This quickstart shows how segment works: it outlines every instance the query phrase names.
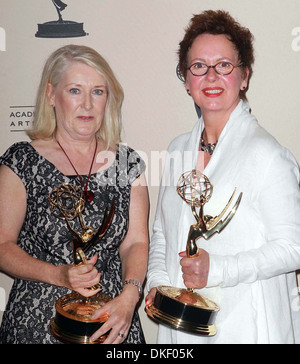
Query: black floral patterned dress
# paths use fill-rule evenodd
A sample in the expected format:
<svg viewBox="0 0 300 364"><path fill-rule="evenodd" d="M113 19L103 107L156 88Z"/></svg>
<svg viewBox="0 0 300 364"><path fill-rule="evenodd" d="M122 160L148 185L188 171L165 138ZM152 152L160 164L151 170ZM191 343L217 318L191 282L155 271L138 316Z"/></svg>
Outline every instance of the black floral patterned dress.
<svg viewBox="0 0 300 364"><path fill-rule="evenodd" d="M56 217L51 213L48 199L49 193L61 183L71 183L81 188L80 182L77 176L65 176L51 163L43 157L27 142L19 142L10 147L0 159L0 163L9 167L17 174L24 184L27 194L27 208L26 217L19 236L18 243L27 253L36 258L55 265L72 264L72 235L68 230L64 219ZM88 254L88 258L97 253L99 258L96 267L101 273L102 293L114 298L122 291L122 283L121 260L119 254L119 247L128 231L130 190L132 182L145 170L145 164L136 152L124 144L120 144L113 164L105 171L92 174L89 183L89 189L94 192L94 199L90 204L86 204L83 217L85 224L97 229L103 218L105 208L115 201L115 212L112 223L105 236ZM0 328L0 343L58 343L49 330L50 319L55 315L54 307L56 299L69 292L66 288L15 278L9 297ZM124 343L144 343L144 338L137 312L135 312L131 328L128 336ZM77 231L81 231L78 222L73 222L78 224Z"/></svg>

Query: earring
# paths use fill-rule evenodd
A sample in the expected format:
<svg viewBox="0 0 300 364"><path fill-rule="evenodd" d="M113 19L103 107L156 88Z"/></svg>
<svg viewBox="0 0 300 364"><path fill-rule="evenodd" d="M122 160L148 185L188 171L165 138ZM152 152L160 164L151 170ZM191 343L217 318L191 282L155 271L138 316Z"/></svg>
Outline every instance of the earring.
<svg viewBox="0 0 300 364"><path fill-rule="evenodd" d="M180 81L182 81L184 84L185 80L182 74L181 75L179 64L178 64L176 68L176 74Z"/></svg>

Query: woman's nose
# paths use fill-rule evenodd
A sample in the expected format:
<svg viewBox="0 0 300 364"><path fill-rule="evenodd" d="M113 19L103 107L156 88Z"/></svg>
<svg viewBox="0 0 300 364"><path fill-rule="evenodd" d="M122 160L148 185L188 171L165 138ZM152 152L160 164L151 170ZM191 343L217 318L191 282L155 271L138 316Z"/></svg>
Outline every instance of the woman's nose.
<svg viewBox="0 0 300 364"><path fill-rule="evenodd" d="M86 110L90 110L92 107L92 99L90 94L86 94L83 99L83 106Z"/></svg>
<svg viewBox="0 0 300 364"><path fill-rule="evenodd" d="M208 74L207 72L206 76L210 81L215 81L217 79L218 75L215 69L216 68L212 68L212 67L208 69Z"/></svg>

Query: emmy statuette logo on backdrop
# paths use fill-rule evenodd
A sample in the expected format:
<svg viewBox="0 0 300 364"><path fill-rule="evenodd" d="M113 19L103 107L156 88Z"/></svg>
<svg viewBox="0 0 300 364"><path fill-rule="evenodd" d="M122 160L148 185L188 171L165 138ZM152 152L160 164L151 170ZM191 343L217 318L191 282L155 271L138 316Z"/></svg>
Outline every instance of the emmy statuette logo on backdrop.
<svg viewBox="0 0 300 364"><path fill-rule="evenodd" d="M35 35L36 37L43 38L63 38L76 37L80 37L88 35L83 28L83 23L79 23L74 21L63 20L61 13L68 5L64 3L60 0L52 0L53 5L54 5L59 17L57 21L50 21L42 24L38 24L38 30Z"/></svg>

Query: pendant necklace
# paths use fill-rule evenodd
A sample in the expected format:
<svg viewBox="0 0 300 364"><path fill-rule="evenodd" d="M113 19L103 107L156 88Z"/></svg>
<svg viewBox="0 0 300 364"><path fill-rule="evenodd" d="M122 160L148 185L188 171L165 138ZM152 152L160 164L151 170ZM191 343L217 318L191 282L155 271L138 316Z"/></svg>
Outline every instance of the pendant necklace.
<svg viewBox="0 0 300 364"><path fill-rule="evenodd" d="M94 164L95 157L97 149L97 140L96 138L96 143L95 150L93 156L92 162L90 168L86 183L84 185L84 183L81 177L77 171L75 167L67 154L62 146L56 138L55 139L59 146L66 156L77 175L79 179L84 191L83 191L86 202L90 203L93 199L94 197L94 193L90 190L87 189L88 185L91 174L93 164Z"/></svg>
<svg viewBox="0 0 300 364"><path fill-rule="evenodd" d="M203 137L205 129L203 129L203 131L201 135L200 141L201 151L203 151L211 155L212 155L216 147L218 140L217 142L212 144L210 143L205 144L204 137Z"/></svg>

